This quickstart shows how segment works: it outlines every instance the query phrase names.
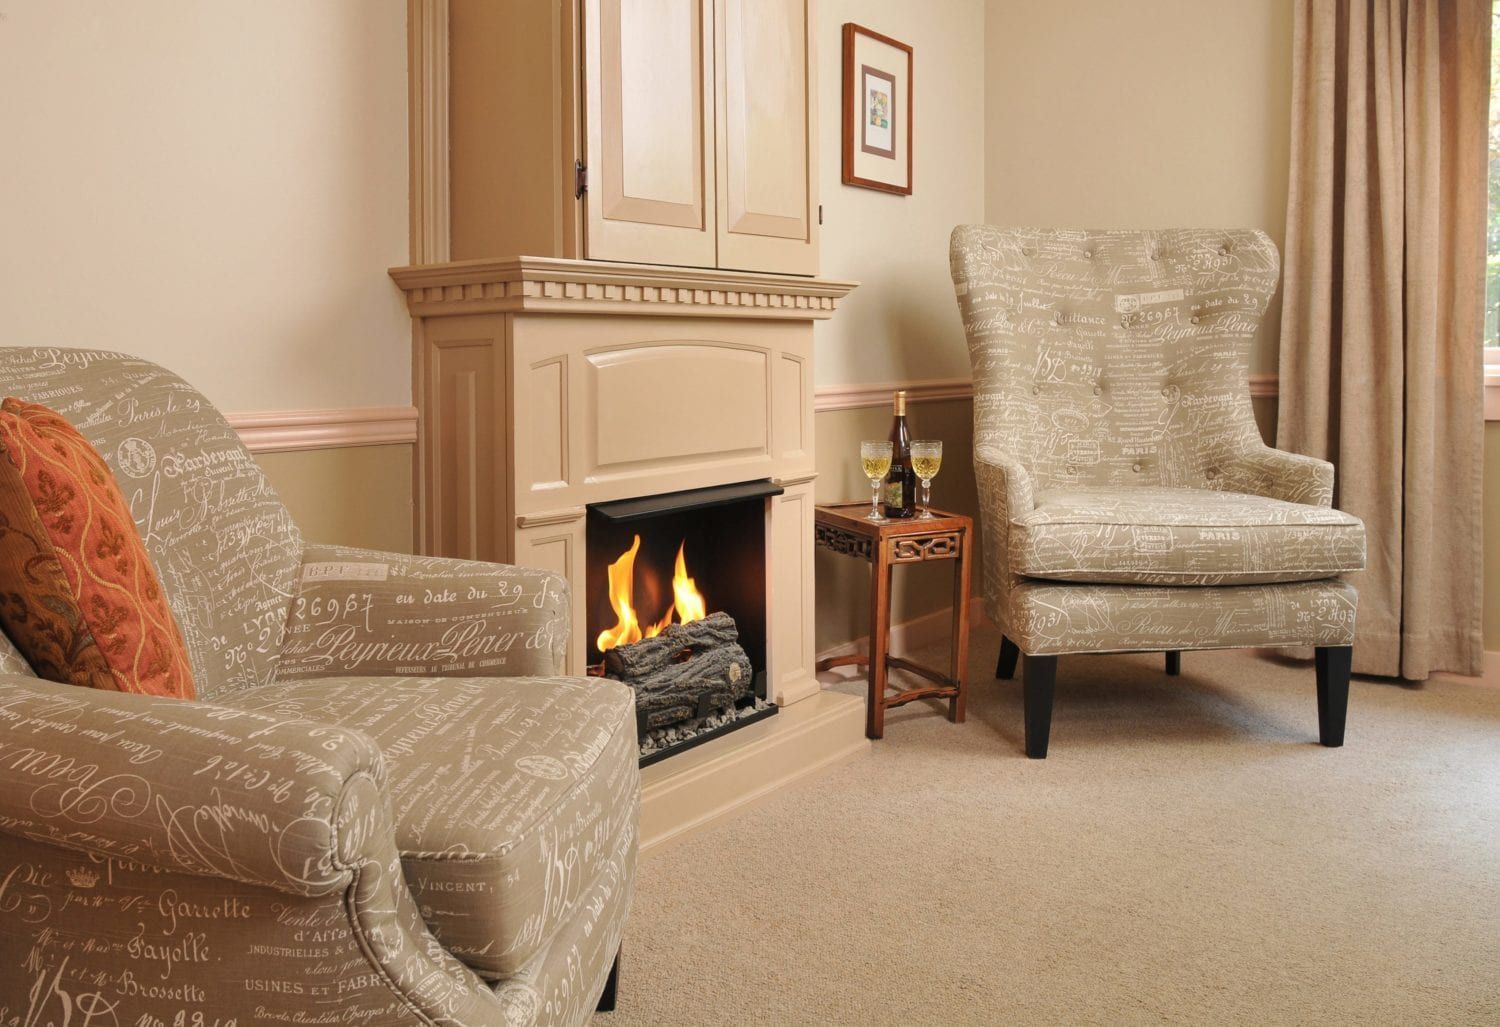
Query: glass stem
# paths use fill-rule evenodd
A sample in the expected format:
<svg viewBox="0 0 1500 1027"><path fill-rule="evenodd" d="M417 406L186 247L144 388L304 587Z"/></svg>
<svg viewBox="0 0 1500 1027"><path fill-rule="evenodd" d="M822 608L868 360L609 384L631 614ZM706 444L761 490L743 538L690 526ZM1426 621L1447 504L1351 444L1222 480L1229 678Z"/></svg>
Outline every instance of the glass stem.
<svg viewBox="0 0 1500 1027"><path fill-rule="evenodd" d="M875 518L879 516L879 491L880 481L877 479L871 479L872 495L871 517Z"/></svg>
<svg viewBox="0 0 1500 1027"><path fill-rule="evenodd" d="M924 516L931 517L930 504L930 489L931 479L923 479L923 494Z"/></svg>

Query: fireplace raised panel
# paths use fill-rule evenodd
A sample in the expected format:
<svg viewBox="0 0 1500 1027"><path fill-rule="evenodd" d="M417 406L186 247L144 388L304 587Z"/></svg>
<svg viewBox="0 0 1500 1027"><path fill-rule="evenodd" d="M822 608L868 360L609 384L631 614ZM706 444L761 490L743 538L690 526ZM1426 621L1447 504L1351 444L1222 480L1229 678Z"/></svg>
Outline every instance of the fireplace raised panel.
<svg viewBox="0 0 1500 1027"><path fill-rule="evenodd" d="M586 387L594 414L593 457L586 473L593 477L665 463L770 456L768 410L771 400L766 351L707 341L664 341L592 351L585 356L589 370Z"/></svg>

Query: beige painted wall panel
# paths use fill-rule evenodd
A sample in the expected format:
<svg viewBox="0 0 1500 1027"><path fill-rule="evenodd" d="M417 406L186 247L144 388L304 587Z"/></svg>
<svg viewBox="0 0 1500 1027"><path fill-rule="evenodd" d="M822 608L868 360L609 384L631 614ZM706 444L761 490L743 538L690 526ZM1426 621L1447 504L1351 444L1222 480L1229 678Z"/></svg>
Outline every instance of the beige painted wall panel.
<svg viewBox="0 0 1500 1027"><path fill-rule="evenodd" d="M277 453L258 453L257 459L306 538L310 542L357 546L399 553L413 553L412 446L388 445Z"/></svg>
<svg viewBox="0 0 1500 1027"><path fill-rule="evenodd" d="M989 0L985 28L985 219L991 223L1083 227L1251 227L1263 229L1280 245L1284 237L1289 160L1292 0L1072 0L1068 3L1024 3ZM1280 310L1279 293L1262 323L1252 357L1251 372L1275 371Z"/></svg>
<svg viewBox="0 0 1500 1027"><path fill-rule="evenodd" d="M0 28L0 134L6 156L0 211L0 302L6 312L6 344L101 347L155 359L195 383L218 407L233 411L409 404L409 319L385 268L406 262L408 229L405 4L400 0L262 0L252 3L182 3L169 0L27 2L5 4Z"/></svg>
<svg viewBox="0 0 1500 1027"><path fill-rule="evenodd" d="M980 0L946 0L940 3L911 3L906 0L821 0L817 8L819 160L819 198L825 210L820 235L819 274L863 283L842 303L835 319L817 324L816 382L823 385L967 376L970 370L947 263L948 238L955 224L984 220L984 3ZM914 47L914 194L904 197L841 184L841 27L852 20Z"/></svg>

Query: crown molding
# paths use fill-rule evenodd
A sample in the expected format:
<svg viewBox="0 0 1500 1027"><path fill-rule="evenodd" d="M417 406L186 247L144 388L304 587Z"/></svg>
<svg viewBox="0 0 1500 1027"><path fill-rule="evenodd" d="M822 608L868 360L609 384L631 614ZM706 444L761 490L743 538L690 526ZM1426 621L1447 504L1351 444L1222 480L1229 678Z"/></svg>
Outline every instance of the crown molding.
<svg viewBox="0 0 1500 1027"><path fill-rule="evenodd" d="M525 256L506 260L477 260L392 268L388 273L405 294L412 316L519 312L641 314L811 320L830 319L840 301L857 286L855 282L720 270Z"/></svg>
<svg viewBox="0 0 1500 1027"><path fill-rule="evenodd" d="M225 417L252 453L305 451L332 448L396 444L412 444L416 443L418 414L414 405L354 408L231 413Z"/></svg>
<svg viewBox="0 0 1500 1027"><path fill-rule="evenodd" d="M911 380L878 383L819 386L815 392L815 412L824 412L889 406L893 392L906 390L908 404L949 400L971 400L973 395L972 381L968 378L948 378L944 379ZM1252 398L1275 398L1279 392L1279 377L1274 373L1249 375L1249 390Z"/></svg>

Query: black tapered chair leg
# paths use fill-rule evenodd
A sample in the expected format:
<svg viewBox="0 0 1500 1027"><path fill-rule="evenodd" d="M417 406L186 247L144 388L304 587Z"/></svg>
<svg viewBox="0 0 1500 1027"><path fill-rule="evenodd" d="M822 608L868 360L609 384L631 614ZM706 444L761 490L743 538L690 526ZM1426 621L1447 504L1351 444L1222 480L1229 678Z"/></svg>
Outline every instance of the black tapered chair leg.
<svg viewBox="0 0 1500 1027"><path fill-rule="evenodd" d="M999 656L995 675L997 679L1009 680L1013 679L1019 655L1019 648L1010 640L1002 634Z"/></svg>
<svg viewBox="0 0 1500 1027"><path fill-rule="evenodd" d="M1173 650L1165 652L1165 671L1168 676L1176 676L1180 674L1181 664L1181 652Z"/></svg>
<svg viewBox="0 0 1500 1027"><path fill-rule="evenodd" d="M1352 657L1352 646L1316 647L1315 660L1320 743L1326 747L1341 747L1344 742Z"/></svg>
<svg viewBox="0 0 1500 1027"><path fill-rule="evenodd" d="M1047 756L1058 658L1054 656L1038 656L1026 655L1024 666L1024 694L1025 746L1027 757L1041 760Z"/></svg>
<svg viewBox="0 0 1500 1027"><path fill-rule="evenodd" d="M596 1012L613 1012L616 1007L618 982L620 969L621 954L618 950L606 982L605 987L596 1007Z"/></svg>

